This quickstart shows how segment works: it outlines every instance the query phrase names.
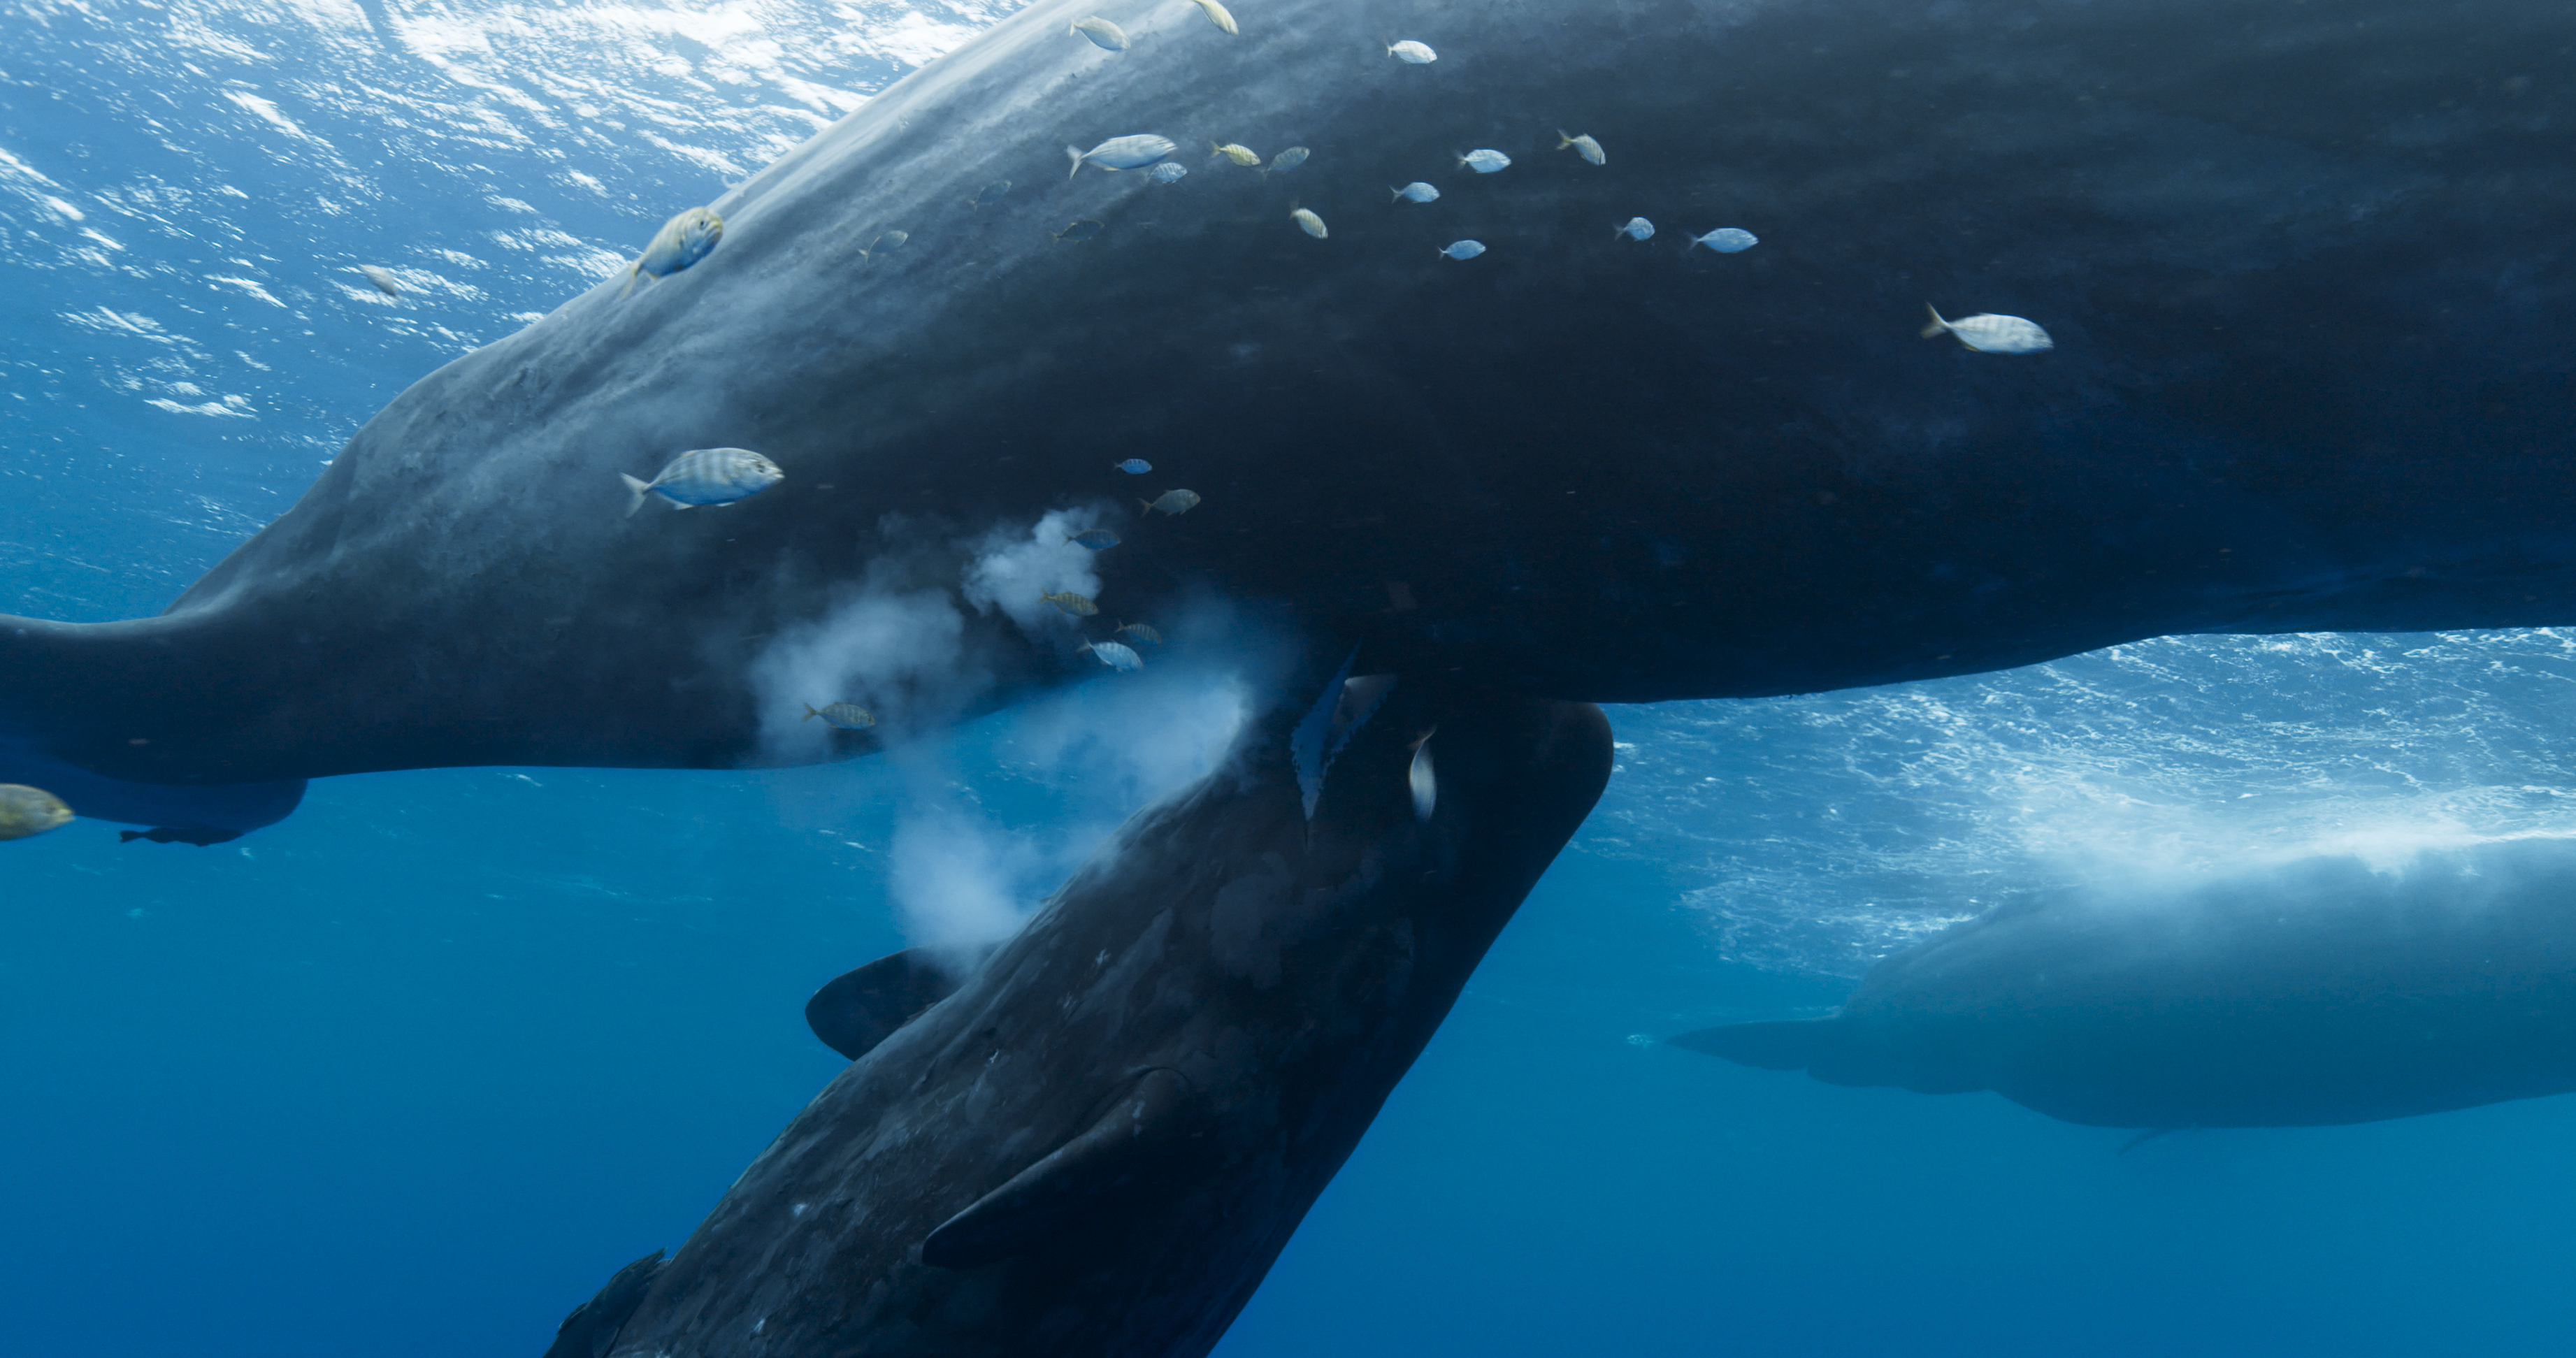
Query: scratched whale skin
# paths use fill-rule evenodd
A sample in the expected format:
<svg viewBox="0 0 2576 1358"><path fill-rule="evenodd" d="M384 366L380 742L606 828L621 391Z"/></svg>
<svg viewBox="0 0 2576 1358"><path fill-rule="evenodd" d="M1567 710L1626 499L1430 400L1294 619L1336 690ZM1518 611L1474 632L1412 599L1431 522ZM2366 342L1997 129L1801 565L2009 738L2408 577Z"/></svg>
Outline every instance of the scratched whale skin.
<svg viewBox="0 0 2576 1358"><path fill-rule="evenodd" d="M1211 1349L1453 1003L1482 955L1593 805L1610 775L1610 729L1599 708L1382 679L1352 688L1356 731L1329 766L1309 819L1286 720L1254 723L1216 772L1135 819L960 987L919 951L888 957L824 988L807 1011L819 1036L856 1058L753 1163L667 1265L640 1259L567 1321L549 1354L723 1354L1182 1358Z"/></svg>
<svg viewBox="0 0 2576 1358"><path fill-rule="evenodd" d="M896 730L1097 673L1087 630L973 586L991 543L1066 510L1123 538L1095 562L1102 618L1170 623L1186 600L1215 598L1368 671L1444 674L1528 696L1605 702L1779 694L1979 671L2167 632L2488 627L2576 622L2576 516L2570 516L2576 260L2559 246L2576 204L2576 87L2523 69L2576 39L2576 10L2547 0L2005 3L1994 0L1550 0L1465 11L1340 0L1277 0L1229 36L1209 24L1113 56L1064 33L1083 3L1044 0L916 72L715 202L727 230L704 261L620 298L617 279L424 378L363 427L305 497L153 619L82 626L0 618L0 779L34 766L85 778L82 813L235 829L283 814L300 778L457 763L712 766L866 751L864 733L769 749L762 733L809 701L857 701ZM941 639L936 661L788 692L760 678L873 598L912 607L900 635ZM709 445L757 450L786 480L739 505L627 517L621 479ZM1064 147L1135 135L1312 150L1289 176L1206 162L1177 184L1064 162ZM2027 318L2054 347L2006 355L1918 337L1926 310ZM1394 29L1434 44L1436 65L1388 59ZM1737 254L1687 246L1721 225L1759 238ZM1174 488L1201 498L1179 517L1133 507ZM1510 157L1493 175L1456 168L1468 147ZM1387 202L1387 185L1437 184L1434 203ZM1558 149L1559 131L1594 137L1604 164ZM1642 242L1610 229L1640 215L1669 229ZM1437 251L1470 236L1488 251L1464 265ZM1110 468L1140 454L1156 469L1140 486Z"/></svg>

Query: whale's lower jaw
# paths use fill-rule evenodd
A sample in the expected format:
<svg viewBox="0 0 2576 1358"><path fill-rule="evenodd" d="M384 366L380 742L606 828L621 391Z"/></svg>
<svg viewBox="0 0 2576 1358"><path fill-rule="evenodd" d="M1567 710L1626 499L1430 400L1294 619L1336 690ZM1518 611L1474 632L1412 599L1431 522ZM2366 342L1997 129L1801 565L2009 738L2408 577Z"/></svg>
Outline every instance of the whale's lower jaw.
<svg viewBox="0 0 2576 1358"><path fill-rule="evenodd" d="M861 1055L764 1152L634 1303L611 1295L585 1313L594 1332L617 1306L635 1309L609 1339L618 1350L688 1358L740 1352L756 1334L770 1352L894 1355L1042 1354L1196 1358L1214 1345L1461 992L1470 972L1606 785L1612 745L1598 708L1515 699L1404 679L1361 725L1327 770L1310 820L1281 714L1255 722L1218 772L1139 816L954 994L896 996L897 959L855 974L846 989L878 998L894 1030L823 1024Z"/></svg>

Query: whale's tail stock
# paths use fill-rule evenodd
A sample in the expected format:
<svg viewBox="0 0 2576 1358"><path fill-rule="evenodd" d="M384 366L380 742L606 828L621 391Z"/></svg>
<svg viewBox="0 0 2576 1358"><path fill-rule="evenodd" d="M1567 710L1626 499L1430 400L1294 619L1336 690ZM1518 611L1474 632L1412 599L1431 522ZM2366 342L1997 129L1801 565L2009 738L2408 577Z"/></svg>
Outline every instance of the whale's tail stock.
<svg viewBox="0 0 2576 1358"><path fill-rule="evenodd" d="M0 782L38 786L61 798L80 817L151 827L157 842L216 843L282 819L301 801L304 780L265 778L230 781L166 737L214 720L216 689L194 674L185 622L167 616L126 622L71 624L0 615Z"/></svg>

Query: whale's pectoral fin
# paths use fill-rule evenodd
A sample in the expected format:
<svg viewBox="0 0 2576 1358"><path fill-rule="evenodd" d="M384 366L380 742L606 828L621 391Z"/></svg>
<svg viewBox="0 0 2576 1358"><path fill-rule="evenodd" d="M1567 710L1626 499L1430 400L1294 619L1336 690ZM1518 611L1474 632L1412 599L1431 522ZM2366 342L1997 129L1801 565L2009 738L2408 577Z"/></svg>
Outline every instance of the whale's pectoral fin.
<svg viewBox="0 0 2576 1358"><path fill-rule="evenodd" d="M648 1289L665 1264L664 1251L658 1250L621 1268L599 1292L568 1315L542 1358L604 1358L615 1345L617 1334L641 1304Z"/></svg>
<svg viewBox="0 0 2576 1358"><path fill-rule="evenodd" d="M1687 1032L1668 1039L1669 1044L1721 1058L1744 1065L1773 1070L1802 1070L1810 1066L1820 1044L1834 1029L1837 1019L1824 1019L1741 1023Z"/></svg>
<svg viewBox="0 0 2576 1358"><path fill-rule="evenodd" d="M1048 1237L1077 1223L1136 1183L1151 1166L1155 1149L1181 1120L1189 1083L1174 1070L1156 1068L1145 1071L1097 1120L1066 1143L949 1219L924 1238L920 1254L925 1265L951 1269L977 1268L1035 1247Z"/></svg>
<svg viewBox="0 0 2576 1358"><path fill-rule="evenodd" d="M924 949L909 949L879 959L829 981L810 998L804 1010L810 1030L829 1047L854 1062L919 1015L958 989L962 979L954 968Z"/></svg>

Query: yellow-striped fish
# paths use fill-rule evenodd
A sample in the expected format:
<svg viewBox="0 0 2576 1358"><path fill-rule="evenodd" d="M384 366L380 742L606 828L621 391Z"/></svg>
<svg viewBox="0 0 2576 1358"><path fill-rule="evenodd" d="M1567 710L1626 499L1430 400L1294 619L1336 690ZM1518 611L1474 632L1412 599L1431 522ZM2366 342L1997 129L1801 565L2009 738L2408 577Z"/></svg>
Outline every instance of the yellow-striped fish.
<svg viewBox="0 0 2576 1358"><path fill-rule="evenodd" d="M864 730L876 724L876 720L870 712L854 704L843 701L828 704L819 709L807 703L802 720L811 720L819 717L834 728L847 731Z"/></svg>
<svg viewBox="0 0 2576 1358"><path fill-rule="evenodd" d="M1045 593L1041 595L1042 600L1053 605L1066 614L1079 617L1096 615L1099 611L1095 602L1090 598L1068 591L1053 593Z"/></svg>

